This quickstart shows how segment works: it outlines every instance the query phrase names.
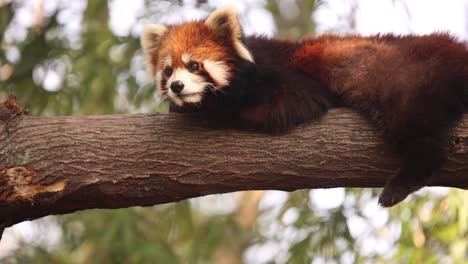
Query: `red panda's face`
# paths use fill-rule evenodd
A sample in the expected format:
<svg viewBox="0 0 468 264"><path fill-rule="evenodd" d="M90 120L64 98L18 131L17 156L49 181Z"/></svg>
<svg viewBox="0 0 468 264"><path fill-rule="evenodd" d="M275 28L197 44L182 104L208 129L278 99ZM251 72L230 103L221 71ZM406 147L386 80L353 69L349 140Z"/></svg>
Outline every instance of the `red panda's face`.
<svg viewBox="0 0 468 264"><path fill-rule="evenodd" d="M237 57L254 62L252 57L241 41L241 30L235 12L232 8L224 8L214 12L204 21L190 22L174 26L156 25L146 25L142 37L142 44L146 55L148 71L156 80L159 94L161 98L170 100L180 106L189 103L199 103L207 93L227 88L234 72L233 64Z"/></svg>
<svg viewBox="0 0 468 264"><path fill-rule="evenodd" d="M218 89L222 89L228 86L230 80L233 72L233 67L234 55L230 49L230 47L219 42L215 33L202 22L192 22L168 28L167 32L161 39L161 45L157 53L157 60L155 70L155 77L158 87L158 91L161 97L170 99L175 103L181 106L185 103L197 103L201 101L205 93Z"/></svg>

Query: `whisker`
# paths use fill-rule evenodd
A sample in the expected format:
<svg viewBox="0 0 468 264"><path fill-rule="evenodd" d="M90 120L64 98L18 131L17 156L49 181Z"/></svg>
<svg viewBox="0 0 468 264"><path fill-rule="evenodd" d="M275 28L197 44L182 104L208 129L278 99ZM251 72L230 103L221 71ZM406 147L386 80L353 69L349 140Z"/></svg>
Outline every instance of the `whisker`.
<svg viewBox="0 0 468 264"><path fill-rule="evenodd" d="M167 92L165 92L165 91L161 93L160 98L162 100L166 100L170 99L170 98Z"/></svg>
<svg viewBox="0 0 468 264"><path fill-rule="evenodd" d="M221 92L223 94L225 94L225 91L221 89L219 89L215 87L215 90Z"/></svg>
<svg viewBox="0 0 468 264"><path fill-rule="evenodd" d="M208 83L207 86L215 95L218 95L217 91L218 93L218 91L224 94L225 94L225 91L221 90L222 89L217 89L215 85L212 83Z"/></svg>

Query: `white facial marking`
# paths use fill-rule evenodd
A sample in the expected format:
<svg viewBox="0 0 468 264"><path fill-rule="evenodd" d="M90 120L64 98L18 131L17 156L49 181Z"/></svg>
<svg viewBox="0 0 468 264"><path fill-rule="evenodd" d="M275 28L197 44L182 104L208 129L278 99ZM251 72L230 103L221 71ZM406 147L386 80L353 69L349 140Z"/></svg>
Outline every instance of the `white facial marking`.
<svg viewBox="0 0 468 264"><path fill-rule="evenodd" d="M218 87L217 88L228 85L229 83L229 79L228 81L229 75L230 75L228 66L222 62L220 61L206 60L202 62L204 67L216 83Z"/></svg>
<svg viewBox="0 0 468 264"><path fill-rule="evenodd" d="M188 96L183 99L185 101L183 102L192 103L196 103L201 101L202 99L202 95L198 94L193 94L195 95Z"/></svg>
<svg viewBox="0 0 468 264"><path fill-rule="evenodd" d="M201 76L191 73L187 69L183 68L176 68L173 72L167 83L168 94L175 103L181 106L185 103L196 103L202 100L202 94L208 84ZM170 88L171 83L175 81L180 81L184 84L184 88L179 95L175 94Z"/></svg>
<svg viewBox="0 0 468 264"><path fill-rule="evenodd" d="M171 56L167 56L164 61L165 65L168 66L172 66L172 60Z"/></svg>
<svg viewBox="0 0 468 264"><path fill-rule="evenodd" d="M182 61L186 64L188 64L190 61L190 55L188 53L184 53L181 57Z"/></svg>

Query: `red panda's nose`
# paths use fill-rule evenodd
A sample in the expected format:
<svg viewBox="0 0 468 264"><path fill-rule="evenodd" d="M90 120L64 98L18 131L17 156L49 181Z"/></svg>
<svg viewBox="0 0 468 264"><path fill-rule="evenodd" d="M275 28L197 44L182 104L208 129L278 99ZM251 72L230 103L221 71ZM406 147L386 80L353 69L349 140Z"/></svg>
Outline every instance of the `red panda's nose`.
<svg viewBox="0 0 468 264"><path fill-rule="evenodd" d="M183 90L184 86L184 84L180 81L175 81L171 83L170 88L174 93L178 94Z"/></svg>

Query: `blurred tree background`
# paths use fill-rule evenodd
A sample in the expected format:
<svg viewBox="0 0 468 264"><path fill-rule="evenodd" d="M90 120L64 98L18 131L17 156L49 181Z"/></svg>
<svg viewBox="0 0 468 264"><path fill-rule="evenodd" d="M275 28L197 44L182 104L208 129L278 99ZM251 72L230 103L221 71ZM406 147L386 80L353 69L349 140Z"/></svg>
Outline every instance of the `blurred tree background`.
<svg viewBox="0 0 468 264"><path fill-rule="evenodd" d="M17 226L6 232L0 246L0 262L5 263L468 263L468 193L460 190L423 191L413 196L411 200L388 210L377 207L377 190L363 189L334 189L292 192L259 191L210 196L177 203L146 208L133 208L114 210L90 210L67 215L40 219L29 224L29 232ZM117 27L112 24L120 21L119 14L113 8L119 0L62 1L58 0L0 0L0 99L13 92L33 115L79 115L139 112L166 112L168 107L154 96L154 85L146 76L138 36L143 24L151 22L173 22L203 16L227 1L143 1L130 27ZM261 17L268 33L283 37L297 37L314 34L316 30L314 12L328 1L308 0L295 0L287 1L270 0L266 1L242 1L241 20L247 33L255 32ZM341 17L339 29L329 29L336 32L352 32L355 24L356 1L350 1L348 14Z"/></svg>

